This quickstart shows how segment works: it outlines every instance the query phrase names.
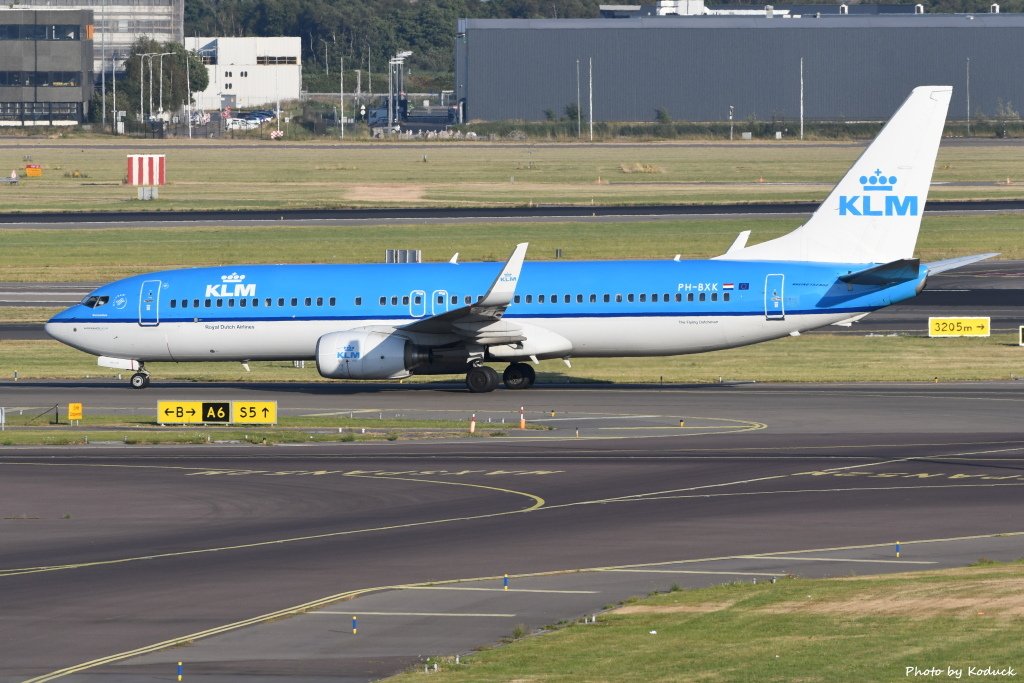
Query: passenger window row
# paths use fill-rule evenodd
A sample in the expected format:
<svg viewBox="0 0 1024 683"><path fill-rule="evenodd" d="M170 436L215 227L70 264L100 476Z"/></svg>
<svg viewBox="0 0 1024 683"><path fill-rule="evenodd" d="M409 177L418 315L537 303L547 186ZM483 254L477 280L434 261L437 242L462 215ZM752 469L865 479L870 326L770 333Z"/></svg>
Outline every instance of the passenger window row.
<svg viewBox="0 0 1024 683"><path fill-rule="evenodd" d="M614 294L606 293L601 295L539 294L514 295L514 303L536 304L579 303L624 303L661 303L680 302L684 300L682 292L671 295L667 293L618 293ZM301 304L305 307L324 307L325 297L283 298L227 298L212 299L172 299L169 304L170 308L232 308L285 307L297 307ZM379 296L379 306L394 306L423 305L424 294L398 296ZM686 302L719 301L719 292L690 292L685 295ZM448 297L450 305L459 305L460 297L456 295L436 295L436 303L443 304ZM84 300L83 305L94 307L105 304L107 297L100 297L101 301ZM336 307L337 297L326 298L327 306ZM466 305L473 304L473 297L467 295L460 299ZM724 292L721 297L721 301L730 302L730 292ZM362 306L362 297L354 297L354 305ZM477 297L477 303L484 297Z"/></svg>
<svg viewBox="0 0 1024 683"><path fill-rule="evenodd" d="M515 303L531 304L535 302L539 304L548 303L552 304L563 303L583 303L587 301L591 303L612 303L645 303L649 302L656 303L683 302L683 293L677 293L673 296L668 293L638 293L614 294L606 293L602 295L592 294L587 295L579 294L574 295L566 294L552 294L548 296L541 294L516 295L513 299ZM690 291L686 296L686 302L692 302L696 300L702 302L709 300L715 302L719 300L719 294L715 292L703 292L696 294ZM722 294L722 301L730 301L730 293L726 292Z"/></svg>
<svg viewBox="0 0 1024 683"><path fill-rule="evenodd" d="M243 308L251 307L258 308L262 306L267 308L276 307L298 307L301 301L303 306L308 307L316 306L322 308L325 304L325 297L305 297L301 299L297 297L272 299L268 297L263 299L255 298L250 298L184 299L171 299L169 305L171 309L178 308L184 309L193 308L221 308L225 307L232 308L238 307ZM336 306L337 300L335 296L326 299L327 305L332 307Z"/></svg>
<svg viewBox="0 0 1024 683"><path fill-rule="evenodd" d="M415 305L423 305L424 294L417 294L410 297L409 295L399 296L379 296L379 306L406 306L410 305L410 301ZM444 304L447 298L450 305L459 305L460 299L459 295L436 294L436 304ZM473 296L466 295L461 299L464 305L469 305L473 303ZM355 298L355 305L361 305L361 297ZM480 296L475 300L480 301L484 298Z"/></svg>

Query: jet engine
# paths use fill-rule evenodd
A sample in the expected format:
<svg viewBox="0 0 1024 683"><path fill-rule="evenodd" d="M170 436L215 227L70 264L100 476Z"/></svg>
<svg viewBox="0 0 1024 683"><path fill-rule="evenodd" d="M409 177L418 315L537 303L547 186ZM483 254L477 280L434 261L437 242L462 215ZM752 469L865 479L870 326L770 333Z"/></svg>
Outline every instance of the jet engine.
<svg viewBox="0 0 1024 683"><path fill-rule="evenodd" d="M319 374L325 378L340 379L397 379L409 376L411 370L429 359L428 353L408 340L391 332L368 329L357 329L348 331L328 333L318 340L316 350L316 361Z"/></svg>

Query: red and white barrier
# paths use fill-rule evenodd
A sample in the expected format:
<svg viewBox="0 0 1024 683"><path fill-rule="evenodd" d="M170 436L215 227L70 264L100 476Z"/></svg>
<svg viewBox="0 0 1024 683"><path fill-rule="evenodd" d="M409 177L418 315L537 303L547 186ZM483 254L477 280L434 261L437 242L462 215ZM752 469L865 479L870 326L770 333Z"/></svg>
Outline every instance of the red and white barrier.
<svg viewBox="0 0 1024 683"><path fill-rule="evenodd" d="M166 184L166 160L165 155L139 154L141 155L128 155L127 177L129 186L161 186Z"/></svg>

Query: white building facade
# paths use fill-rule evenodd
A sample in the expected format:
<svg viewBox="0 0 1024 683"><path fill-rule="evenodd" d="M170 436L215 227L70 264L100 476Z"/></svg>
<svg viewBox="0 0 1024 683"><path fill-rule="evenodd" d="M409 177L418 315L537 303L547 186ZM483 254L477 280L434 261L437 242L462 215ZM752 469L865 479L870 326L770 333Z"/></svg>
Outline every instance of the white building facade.
<svg viewBox="0 0 1024 683"><path fill-rule="evenodd" d="M234 110L261 107L273 109L276 102L299 98L301 89L301 37L207 38L203 37L185 37L185 48L199 54L207 68L209 83L205 90L192 92L196 109L208 111L230 107Z"/></svg>

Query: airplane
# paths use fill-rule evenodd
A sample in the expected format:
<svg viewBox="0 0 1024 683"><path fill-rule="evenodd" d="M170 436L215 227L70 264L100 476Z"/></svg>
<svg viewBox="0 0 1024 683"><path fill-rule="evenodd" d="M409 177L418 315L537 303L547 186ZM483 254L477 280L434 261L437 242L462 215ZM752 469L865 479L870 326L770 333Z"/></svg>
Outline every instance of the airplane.
<svg viewBox="0 0 1024 683"><path fill-rule="evenodd" d="M642 260L526 262L527 243L518 244L505 264L458 262L458 253L448 263L260 265L192 268L142 274L101 286L45 324L47 333L65 344L98 356L99 366L133 371L129 385L140 390L151 383L146 362L231 361L313 360L324 378L354 380L397 379L415 375L463 373L470 392L530 388L537 377L533 368L540 360L591 357L672 356L748 345L830 325L848 326L869 313L920 294L929 276L998 255L989 253L922 264L913 254L952 90L950 86L923 86L912 93L806 223L782 237L747 246L750 231L743 231L726 253L709 260ZM501 376L486 363L508 363Z"/></svg>

